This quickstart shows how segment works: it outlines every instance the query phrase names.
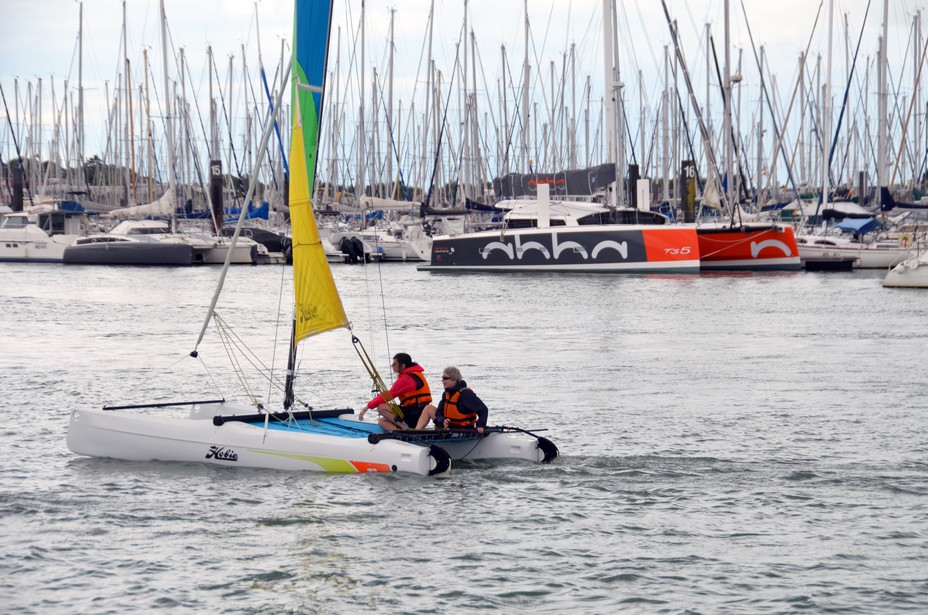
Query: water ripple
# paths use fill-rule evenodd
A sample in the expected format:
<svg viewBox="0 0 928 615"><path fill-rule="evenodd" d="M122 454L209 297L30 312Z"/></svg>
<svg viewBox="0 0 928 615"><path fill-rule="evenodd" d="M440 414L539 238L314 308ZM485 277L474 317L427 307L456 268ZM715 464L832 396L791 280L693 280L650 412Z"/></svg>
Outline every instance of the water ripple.
<svg viewBox="0 0 928 615"><path fill-rule="evenodd" d="M680 613L813 612L872 613L921 612L928 603L926 516L928 489L928 420L924 410L924 323L928 307L918 294L885 295L877 278L865 275L551 276L467 276L467 301L447 298L448 277L424 274L404 265L380 270L400 319L390 351L408 350L432 372L455 363L491 406L491 420L549 430L564 455L551 466L478 462L458 464L446 479L387 476L321 476L169 463L132 463L75 457L64 446L69 408L199 394L209 388L183 357L211 295L211 271L6 266L0 269L0 327L17 331L19 351L0 355L9 419L0 429L7 462L0 472L0 602L9 613L119 613L164 610L181 613L358 613L567 612ZM319 407L364 403L370 384L357 375L356 354L336 336L319 336L308 353L325 359L302 384ZM246 268L230 273L223 314L265 340L275 339L275 322L254 317L274 310L278 279L265 268ZM349 313L365 314L369 269L348 267L335 271ZM223 356L220 343L208 336L200 354L215 362ZM70 305L82 318L61 322L60 305ZM358 320L355 331L366 338L376 325ZM226 387L233 380L217 369L211 373Z"/></svg>

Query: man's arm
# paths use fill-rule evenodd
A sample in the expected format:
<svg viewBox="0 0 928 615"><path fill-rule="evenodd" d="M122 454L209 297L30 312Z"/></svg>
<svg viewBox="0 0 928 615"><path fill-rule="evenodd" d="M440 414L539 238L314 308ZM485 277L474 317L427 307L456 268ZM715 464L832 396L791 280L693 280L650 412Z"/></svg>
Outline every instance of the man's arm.
<svg viewBox="0 0 928 615"><path fill-rule="evenodd" d="M414 379L407 374L401 374L394 383L387 394L380 393L367 404L368 409L376 408L380 404L391 400L408 391L415 390L417 385Z"/></svg>
<svg viewBox="0 0 928 615"><path fill-rule="evenodd" d="M476 425L478 427L485 427L488 419L488 408L476 394L472 390L466 389L462 391L461 400L462 406L468 413L472 412L476 413L478 418Z"/></svg>

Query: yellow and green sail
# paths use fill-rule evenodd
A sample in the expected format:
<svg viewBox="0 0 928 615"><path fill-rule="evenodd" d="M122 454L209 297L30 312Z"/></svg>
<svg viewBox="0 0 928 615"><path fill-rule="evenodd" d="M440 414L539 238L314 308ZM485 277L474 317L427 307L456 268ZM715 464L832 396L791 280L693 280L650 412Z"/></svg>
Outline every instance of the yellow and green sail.
<svg viewBox="0 0 928 615"><path fill-rule="evenodd" d="M294 343L313 335L349 325L321 244L311 202L314 183L325 81L328 41L332 11L332 0L295 0L291 87L292 109L292 130L290 152L290 169L289 202L293 240L293 264L295 309L295 332Z"/></svg>

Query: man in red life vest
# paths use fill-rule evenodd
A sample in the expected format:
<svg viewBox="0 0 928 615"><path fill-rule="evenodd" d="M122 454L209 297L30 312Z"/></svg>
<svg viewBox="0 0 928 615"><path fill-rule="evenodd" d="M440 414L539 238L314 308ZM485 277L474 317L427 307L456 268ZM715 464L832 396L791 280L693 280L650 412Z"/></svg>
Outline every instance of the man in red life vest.
<svg viewBox="0 0 928 615"><path fill-rule="evenodd" d="M379 394L368 403L366 408L359 413L359 420L363 420L367 411L376 408L381 416L378 423L385 431L392 431L398 428L403 429L416 425L424 408L430 404L432 400L429 385L425 378L423 368L412 360L408 353L398 353L393 357L392 369L398 375L388 393ZM396 399L403 412L403 419L397 419L393 414L387 402Z"/></svg>
<svg viewBox="0 0 928 615"><path fill-rule="evenodd" d="M437 408L430 404L423 411L416 425L416 429L424 429L430 420L434 421L435 425L440 428L475 428L479 433L483 433L486 426L488 415L488 408L479 398L463 379L460 370L455 367L447 367L442 373L442 381L445 389Z"/></svg>

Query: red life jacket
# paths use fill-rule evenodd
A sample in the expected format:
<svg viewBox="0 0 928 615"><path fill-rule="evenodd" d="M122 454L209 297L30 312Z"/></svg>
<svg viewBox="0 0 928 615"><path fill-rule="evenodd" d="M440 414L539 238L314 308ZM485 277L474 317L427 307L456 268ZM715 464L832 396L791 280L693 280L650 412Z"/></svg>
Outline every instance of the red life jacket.
<svg viewBox="0 0 928 615"><path fill-rule="evenodd" d="M475 427L478 416L477 413L465 413L461 411L458 404L461 394L464 389L459 389L449 394L446 390L443 396L443 414L446 419L450 420L450 427ZM466 387L467 390L473 390L469 387Z"/></svg>
<svg viewBox="0 0 928 615"><path fill-rule="evenodd" d="M432 398L430 392L430 388L423 373L419 372L410 372L406 373L416 381L417 389L406 392L398 396L400 406L405 408L410 407L423 407L431 402Z"/></svg>

